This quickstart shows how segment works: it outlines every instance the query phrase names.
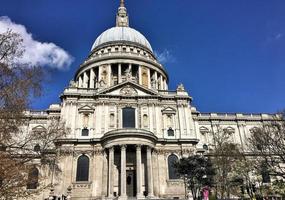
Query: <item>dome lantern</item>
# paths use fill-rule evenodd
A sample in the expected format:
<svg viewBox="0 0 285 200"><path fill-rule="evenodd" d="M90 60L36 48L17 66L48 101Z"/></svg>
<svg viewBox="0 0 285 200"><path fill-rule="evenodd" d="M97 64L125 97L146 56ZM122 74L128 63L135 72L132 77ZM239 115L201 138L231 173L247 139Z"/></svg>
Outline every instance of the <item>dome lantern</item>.
<svg viewBox="0 0 285 200"><path fill-rule="evenodd" d="M125 5L125 1L121 0L120 3L116 17L116 26L109 29L105 31L100 35L97 38L93 44L91 51L104 44L110 43L123 42L131 43L136 44L145 48L151 52L152 54L153 52L152 48L150 44L143 34L142 34L138 31L134 29L129 27L129 19Z"/></svg>
<svg viewBox="0 0 285 200"><path fill-rule="evenodd" d="M124 0L121 0L120 4L120 8L119 6L118 11L116 19L116 26L119 27L128 27L129 25L129 20L127 12L127 8L126 10L124 3Z"/></svg>

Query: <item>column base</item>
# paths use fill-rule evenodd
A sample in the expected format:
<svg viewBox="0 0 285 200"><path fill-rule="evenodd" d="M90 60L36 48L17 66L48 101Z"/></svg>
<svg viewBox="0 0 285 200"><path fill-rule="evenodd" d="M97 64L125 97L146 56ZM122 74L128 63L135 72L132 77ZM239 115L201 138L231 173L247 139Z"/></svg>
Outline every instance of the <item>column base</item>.
<svg viewBox="0 0 285 200"><path fill-rule="evenodd" d="M145 198L150 199L156 199L158 198L153 195L149 195Z"/></svg>
<svg viewBox="0 0 285 200"><path fill-rule="evenodd" d="M120 196L119 195L118 200L127 200L128 199L127 195L122 195L124 196Z"/></svg>
<svg viewBox="0 0 285 200"><path fill-rule="evenodd" d="M136 198L137 199L145 199L145 196L144 196L140 194L141 195L137 195Z"/></svg>

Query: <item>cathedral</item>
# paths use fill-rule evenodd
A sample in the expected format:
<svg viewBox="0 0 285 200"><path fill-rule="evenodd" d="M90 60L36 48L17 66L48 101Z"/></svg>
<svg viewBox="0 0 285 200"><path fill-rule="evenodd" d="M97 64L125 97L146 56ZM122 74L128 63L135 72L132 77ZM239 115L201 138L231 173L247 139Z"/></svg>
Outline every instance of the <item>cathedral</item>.
<svg viewBox="0 0 285 200"><path fill-rule="evenodd" d="M174 91L168 88L169 75L163 66L157 59L150 44L143 34L130 27L129 20L125 3L121 0L116 17L116 25L99 35L92 46L91 51L87 59L79 66L73 79L60 95L61 104L52 104L46 111L36 112L31 111L26 114L31 118L27 130L45 129L51 116L57 116L65 123L70 132L66 137L57 141L57 154L59 162L60 173L54 174L41 168L40 163L34 162L38 172L43 179L39 181L39 186L52 182L53 188L49 188L38 194L37 199L47 199L51 196L69 195L73 200L116 199L142 199L185 198L185 187L184 182L175 172L172 163L184 156L200 153L206 153L212 149L211 134L221 128L231 133L231 139L242 146L246 146L248 136L252 130L264 121L271 120L273 116L266 114L252 114L202 113L192 106L192 98L180 83Z"/></svg>

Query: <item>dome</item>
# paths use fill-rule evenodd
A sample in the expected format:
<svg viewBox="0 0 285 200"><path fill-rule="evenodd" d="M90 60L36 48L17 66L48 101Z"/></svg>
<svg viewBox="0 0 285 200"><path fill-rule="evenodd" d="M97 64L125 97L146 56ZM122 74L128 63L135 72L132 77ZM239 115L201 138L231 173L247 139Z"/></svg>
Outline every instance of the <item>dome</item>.
<svg viewBox="0 0 285 200"><path fill-rule="evenodd" d="M110 42L123 41L127 41L131 42L136 43L143 46L147 48L152 52L152 48L149 42L148 41L141 33L134 29L129 27L122 27L118 26L109 29L103 32L95 41L93 45L91 50L92 50L102 44Z"/></svg>

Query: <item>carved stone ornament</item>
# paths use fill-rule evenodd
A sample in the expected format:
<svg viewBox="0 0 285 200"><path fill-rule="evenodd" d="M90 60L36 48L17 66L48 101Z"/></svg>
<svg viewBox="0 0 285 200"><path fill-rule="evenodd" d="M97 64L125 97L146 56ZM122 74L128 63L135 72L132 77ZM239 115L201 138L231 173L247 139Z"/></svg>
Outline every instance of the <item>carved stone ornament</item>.
<svg viewBox="0 0 285 200"><path fill-rule="evenodd" d="M97 155L104 155L104 149L102 148L95 148L94 150L94 154Z"/></svg>
<svg viewBox="0 0 285 200"><path fill-rule="evenodd" d="M80 182L76 183L73 183L73 188L76 189L90 189L91 187L91 183L89 182Z"/></svg>
<svg viewBox="0 0 285 200"><path fill-rule="evenodd" d="M131 86L127 86L123 88L122 88L120 92L121 95L128 96L136 96L137 95L137 91L133 88Z"/></svg>
<svg viewBox="0 0 285 200"><path fill-rule="evenodd" d="M68 156L73 154L73 148L60 148L59 152L60 156Z"/></svg>
<svg viewBox="0 0 285 200"><path fill-rule="evenodd" d="M157 148L152 151L156 154L161 155L166 155L170 154L175 153L179 155L181 154L181 150L179 149L163 149Z"/></svg>
<svg viewBox="0 0 285 200"><path fill-rule="evenodd" d="M94 152L92 151L94 150L74 150L74 157L78 157L80 155L85 154L91 156L92 156Z"/></svg>
<svg viewBox="0 0 285 200"><path fill-rule="evenodd" d="M180 83L177 88L177 91L185 91L184 85L181 83Z"/></svg>
<svg viewBox="0 0 285 200"><path fill-rule="evenodd" d="M193 154L194 153L194 149L192 148L188 148L186 149L182 149L182 153L185 154Z"/></svg>
<svg viewBox="0 0 285 200"><path fill-rule="evenodd" d="M75 81L73 80L72 79L69 83L69 87L72 87L73 88L77 86Z"/></svg>

